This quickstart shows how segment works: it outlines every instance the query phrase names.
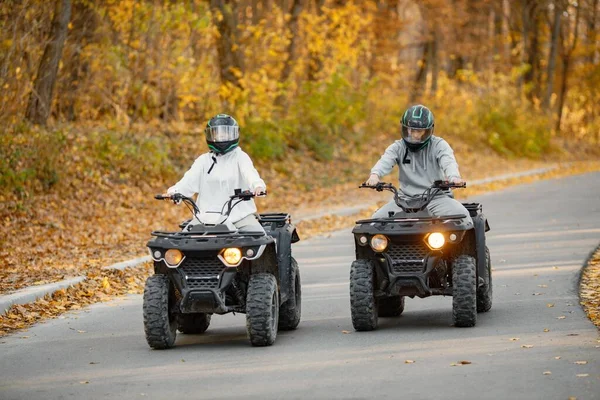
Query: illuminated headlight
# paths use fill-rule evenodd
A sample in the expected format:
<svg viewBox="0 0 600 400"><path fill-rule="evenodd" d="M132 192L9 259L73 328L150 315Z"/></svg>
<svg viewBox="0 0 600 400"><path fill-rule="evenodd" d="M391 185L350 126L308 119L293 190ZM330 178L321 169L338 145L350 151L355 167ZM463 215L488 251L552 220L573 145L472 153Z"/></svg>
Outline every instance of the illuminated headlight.
<svg viewBox="0 0 600 400"><path fill-rule="evenodd" d="M165 254L164 258L166 262L169 266L176 266L180 264L183 258L183 254L180 250L174 249L169 249Z"/></svg>
<svg viewBox="0 0 600 400"><path fill-rule="evenodd" d="M372 249L376 252L382 252L387 248L388 244L388 240L386 236L379 234L372 236L370 244Z"/></svg>
<svg viewBox="0 0 600 400"><path fill-rule="evenodd" d="M430 234L427 238L427 243L431 249L439 249L443 247L445 243L445 238L443 234L438 232L435 232Z"/></svg>
<svg viewBox="0 0 600 400"><path fill-rule="evenodd" d="M223 258L227 264L234 266L238 265L241 260L242 256L242 251L238 248L227 248L223 250L222 256Z"/></svg>

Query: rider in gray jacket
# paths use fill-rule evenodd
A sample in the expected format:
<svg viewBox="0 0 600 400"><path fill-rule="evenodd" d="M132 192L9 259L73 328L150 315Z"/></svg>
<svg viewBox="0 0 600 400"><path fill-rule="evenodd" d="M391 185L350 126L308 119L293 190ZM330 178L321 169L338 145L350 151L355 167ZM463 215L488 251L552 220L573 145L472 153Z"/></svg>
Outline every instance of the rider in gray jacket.
<svg viewBox="0 0 600 400"><path fill-rule="evenodd" d="M382 177L390 173L396 163L399 168L399 189L401 197L405 200L410 201L420 195L437 180L448 180L454 183L463 183L452 147L443 139L433 135L434 127L434 120L433 115L429 109L422 105L416 105L407 109L403 115L401 122L402 128L402 140L398 140L389 146L371 171L371 175L366 182L370 186L378 183ZM468 223L473 224L465 207L453 198L452 192L448 191L432 200L428 207L430 213L437 216L462 214L467 216ZM381 208L372 217L379 218L387 217L390 211L398 212L402 210L392 200Z"/></svg>

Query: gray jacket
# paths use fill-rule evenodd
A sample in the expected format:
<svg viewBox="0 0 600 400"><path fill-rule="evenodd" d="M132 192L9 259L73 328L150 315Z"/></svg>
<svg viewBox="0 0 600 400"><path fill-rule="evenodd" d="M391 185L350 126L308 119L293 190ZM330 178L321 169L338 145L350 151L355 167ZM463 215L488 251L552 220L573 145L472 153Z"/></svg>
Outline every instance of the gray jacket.
<svg viewBox="0 0 600 400"><path fill-rule="evenodd" d="M399 177L400 189L404 197L413 197L421 194L432 185L435 180L449 180L453 178L461 178L453 150L445 140L433 135L429 144L423 149L416 152L408 151L403 140L398 140L388 147L380 159L372 169L371 173L377 174L380 178L390 173L395 164L399 165Z"/></svg>

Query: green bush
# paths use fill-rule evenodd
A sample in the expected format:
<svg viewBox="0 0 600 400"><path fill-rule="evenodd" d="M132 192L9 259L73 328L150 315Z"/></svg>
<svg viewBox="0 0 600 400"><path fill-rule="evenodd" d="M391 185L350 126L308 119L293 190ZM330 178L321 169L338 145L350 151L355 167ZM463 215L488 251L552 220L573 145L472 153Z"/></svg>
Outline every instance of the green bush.
<svg viewBox="0 0 600 400"><path fill-rule="evenodd" d="M61 131L48 131L30 126L26 124L16 125L13 129L0 131L0 189L5 192L12 193L25 198L34 192L47 190L56 184L59 180L63 167L62 159L66 143L65 134Z"/></svg>

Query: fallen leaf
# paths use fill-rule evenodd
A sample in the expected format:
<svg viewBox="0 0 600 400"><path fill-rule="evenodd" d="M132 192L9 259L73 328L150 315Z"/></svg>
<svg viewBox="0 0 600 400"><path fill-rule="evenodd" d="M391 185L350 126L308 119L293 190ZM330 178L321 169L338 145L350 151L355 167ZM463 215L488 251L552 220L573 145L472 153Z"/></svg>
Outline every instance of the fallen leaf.
<svg viewBox="0 0 600 400"><path fill-rule="evenodd" d="M413 360L405 360L404 363L407 364L412 364L416 362Z"/></svg>
<svg viewBox="0 0 600 400"><path fill-rule="evenodd" d="M561 356L560 356L553 357L557 360L560 360L561 358Z"/></svg>
<svg viewBox="0 0 600 400"><path fill-rule="evenodd" d="M31 337L29 336L23 336L20 338L25 339L27 339Z"/></svg>
<svg viewBox="0 0 600 400"><path fill-rule="evenodd" d="M561 320L566 318L566 316L560 316L555 319L561 319Z"/></svg>
<svg viewBox="0 0 600 400"><path fill-rule="evenodd" d="M551 331L547 328L546 328L542 331L544 332L548 332Z"/></svg>
<svg viewBox="0 0 600 400"><path fill-rule="evenodd" d="M535 292L531 295L536 296L542 295L545 293Z"/></svg>
<svg viewBox="0 0 600 400"><path fill-rule="evenodd" d="M590 375L586 373L582 374L578 374L575 376L580 377L587 377Z"/></svg>
<svg viewBox="0 0 600 400"><path fill-rule="evenodd" d="M86 331L82 330L77 330L78 333L86 333Z"/></svg>
<svg viewBox="0 0 600 400"><path fill-rule="evenodd" d="M456 362L458 363L451 363L451 366L459 366L472 364L472 362L464 360L460 361Z"/></svg>
<svg viewBox="0 0 600 400"><path fill-rule="evenodd" d="M89 384L89 381L80 381L80 384Z"/></svg>
<svg viewBox="0 0 600 400"><path fill-rule="evenodd" d="M553 268L554 270L558 270L560 268L555 266Z"/></svg>
<svg viewBox="0 0 600 400"><path fill-rule="evenodd" d="M572 334L568 334L565 336L579 336L579 334L578 334L570 333Z"/></svg>
<svg viewBox="0 0 600 400"><path fill-rule="evenodd" d="M547 303L547 307L550 308L554 307L554 304L552 303Z"/></svg>
<svg viewBox="0 0 600 400"><path fill-rule="evenodd" d="M347 330L345 330L340 331L344 334L348 334L351 332Z"/></svg>
<svg viewBox="0 0 600 400"><path fill-rule="evenodd" d="M522 345L521 348L525 348L527 349L532 348L535 346L531 345Z"/></svg>
<svg viewBox="0 0 600 400"><path fill-rule="evenodd" d="M551 371L545 371L544 370L543 375L551 375L552 374Z"/></svg>
<svg viewBox="0 0 600 400"><path fill-rule="evenodd" d="M513 338L508 339L511 341L517 341L521 339L517 337Z"/></svg>
<svg viewBox="0 0 600 400"><path fill-rule="evenodd" d="M585 361L577 361L575 362L574 363L574 364L581 365L585 365L589 362Z"/></svg>
<svg viewBox="0 0 600 400"><path fill-rule="evenodd" d="M547 288L547 285L543 284L539 285L537 285L538 287L543 288Z"/></svg>
<svg viewBox="0 0 600 400"><path fill-rule="evenodd" d="M91 362L88 364L93 365L99 364L99 362Z"/></svg>
<svg viewBox="0 0 600 400"><path fill-rule="evenodd" d="M181 359L181 362L186 362L185 359Z"/></svg>

